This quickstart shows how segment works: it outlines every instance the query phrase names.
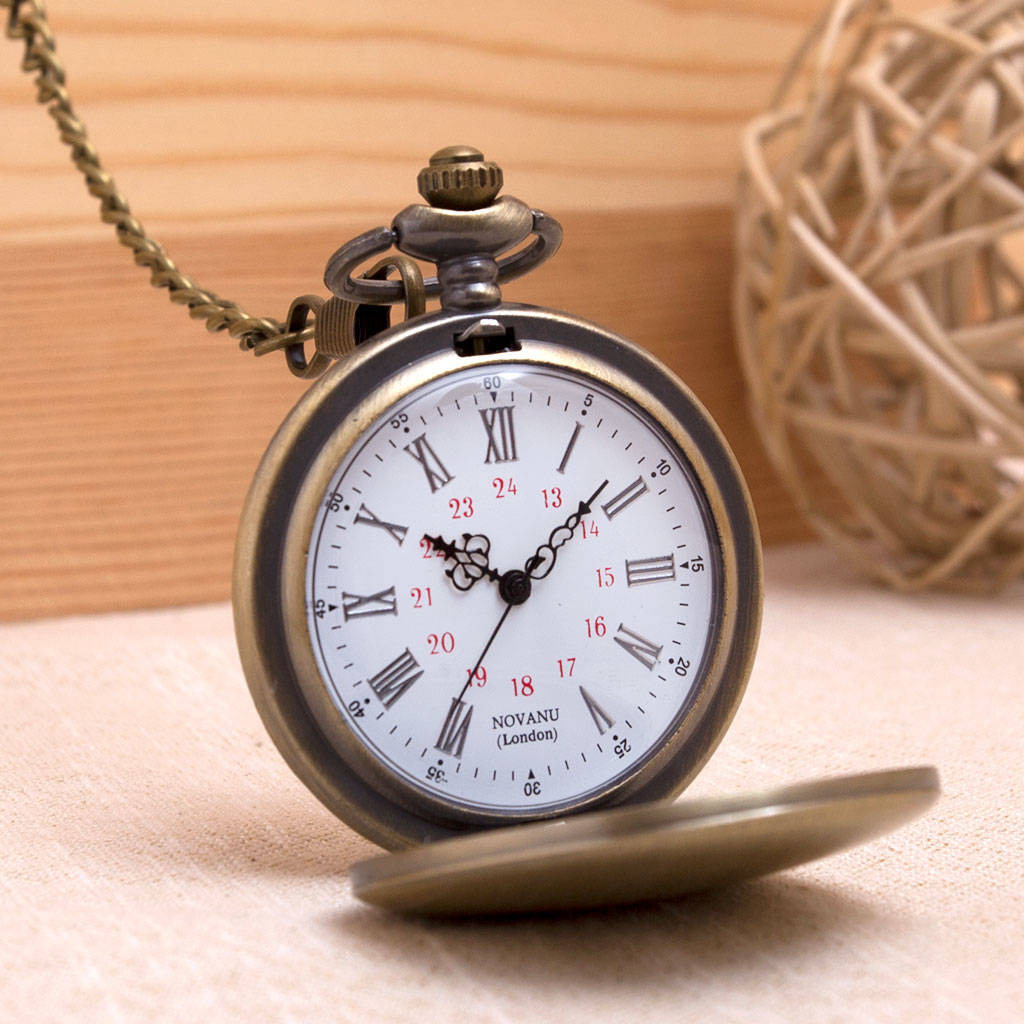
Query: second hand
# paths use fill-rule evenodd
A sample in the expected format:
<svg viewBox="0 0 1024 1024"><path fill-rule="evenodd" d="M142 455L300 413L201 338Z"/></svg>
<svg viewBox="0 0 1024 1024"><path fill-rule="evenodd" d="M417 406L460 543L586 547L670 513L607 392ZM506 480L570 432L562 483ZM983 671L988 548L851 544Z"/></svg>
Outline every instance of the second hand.
<svg viewBox="0 0 1024 1024"><path fill-rule="evenodd" d="M456 701L461 703L474 678L504 622L508 616L514 605L510 603L506 605L503 613L488 640L481 654L476 663L469 673L466 681Z"/></svg>

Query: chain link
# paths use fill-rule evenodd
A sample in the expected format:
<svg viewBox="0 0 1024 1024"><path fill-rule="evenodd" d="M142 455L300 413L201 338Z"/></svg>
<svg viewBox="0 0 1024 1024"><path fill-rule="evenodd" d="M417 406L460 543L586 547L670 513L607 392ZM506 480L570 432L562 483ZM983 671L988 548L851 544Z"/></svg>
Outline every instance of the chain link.
<svg viewBox="0 0 1024 1024"><path fill-rule="evenodd" d="M159 243L147 235L143 226L134 216L111 176L103 167L83 124L74 111L66 85L66 74L55 52L55 43L42 0L0 0L0 10L7 10L7 38L24 41L25 49L21 70L35 75L37 98L57 124L61 141L70 148L73 162L85 179L88 191L99 200L101 220L114 226L118 241L133 251L136 264L149 270L151 285L168 289L170 301L186 306L192 318L206 321L207 329L213 332L225 331L239 340L241 349L268 351L300 343L309 337L310 331L290 333L275 319L253 317L238 305L198 286L192 279L180 272Z"/></svg>

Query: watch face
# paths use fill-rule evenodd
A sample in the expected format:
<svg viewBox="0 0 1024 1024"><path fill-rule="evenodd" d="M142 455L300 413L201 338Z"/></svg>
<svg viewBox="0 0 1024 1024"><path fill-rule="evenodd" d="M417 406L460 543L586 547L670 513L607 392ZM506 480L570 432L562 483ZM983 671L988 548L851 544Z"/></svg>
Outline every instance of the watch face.
<svg viewBox="0 0 1024 1024"><path fill-rule="evenodd" d="M676 735L697 696L721 623L722 552L707 497L684 454L652 416L623 394L579 372L510 361L466 366L412 390L363 431L321 483L305 561L305 623L316 669L298 680L322 730L344 749L351 768L407 805L421 799L454 821L551 815L630 784Z"/></svg>

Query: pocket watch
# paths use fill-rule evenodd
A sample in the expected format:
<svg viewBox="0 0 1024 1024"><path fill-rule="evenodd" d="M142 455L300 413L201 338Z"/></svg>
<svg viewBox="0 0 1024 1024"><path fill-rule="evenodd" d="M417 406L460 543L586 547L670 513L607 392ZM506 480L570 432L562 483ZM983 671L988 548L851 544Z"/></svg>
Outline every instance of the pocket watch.
<svg viewBox="0 0 1024 1024"><path fill-rule="evenodd" d="M501 301L501 283L528 272L557 251L562 230L553 218L502 192L502 171L469 146L436 152L419 176L420 202L341 247L328 262L324 280L333 297L301 296L283 321L254 317L187 278L142 227L100 161L73 109L40 0L0 0L8 14L7 35L25 41L27 69L108 222L171 298L257 355L282 351L292 374L317 379L283 423L259 466L242 514L234 570L234 617L243 668L262 720L280 752L304 784L339 818L393 853L353 869L355 894L384 906L447 914L589 906L670 895L786 867L886 831L923 810L938 794L934 768L907 769L812 783L748 797L670 804L715 750L738 705L754 658L761 608L761 554L750 498L726 441L694 395L665 367L627 339L567 313ZM404 304L406 320L392 326L390 309Z"/></svg>
<svg viewBox="0 0 1024 1024"><path fill-rule="evenodd" d="M328 262L325 283L348 310L418 294L440 298L441 309L371 336L342 357L299 402L266 452L244 511L237 551L234 594L238 640L247 677L268 730L297 774L336 813L380 845L396 848L495 826L671 796L690 780L714 749L738 705L754 654L761 604L760 552L752 507L734 457L701 404L670 372L629 341L569 314L501 302L500 284L554 254L562 233L554 219L509 196L499 197L501 170L470 147L450 147L435 154L418 179L425 199L340 249ZM353 269L392 245L403 255L437 264L437 276L421 283L408 263L404 281L353 278Z"/></svg>

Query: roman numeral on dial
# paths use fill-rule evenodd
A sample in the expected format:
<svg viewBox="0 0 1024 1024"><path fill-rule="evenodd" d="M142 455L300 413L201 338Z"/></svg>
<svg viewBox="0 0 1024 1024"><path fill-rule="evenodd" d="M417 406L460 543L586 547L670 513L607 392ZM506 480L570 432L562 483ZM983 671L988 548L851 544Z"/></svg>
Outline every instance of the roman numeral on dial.
<svg viewBox="0 0 1024 1024"><path fill-rule="evenodd" d="M408 530L407 526L391 523L381 519L362 503L353 522L357 524L364 524L382 529L388 533L400 546Z"/></svg>
<svg viewBox="0 0 1024 1024"><path fill-rule="evenodd" d="M501 406L488 409L479 410L487 435L487 446L485 464L518 461L513 418L514 406Z"/></svg>
<svg viewBox="0 0 1024 1024"><path fill-rule="evenodd" d="M644 559L626 560L625 564L627 581L629 587L675 579L676 573L674 559L671 554Z"/></svg>
<svg viewBox="0 0 1024 1024"><path fill-rule="evenodd" d="M460 698L453 698L448 714L443 725L435 747L440 751L450 756L461 758L473 712L473 706L465 704Z"/></svg>
<svg viewBox="0 0 1024 1024"><path fill-rule="evenodd" d="M557 468L557 472L564 474L566 468L583 427L582 423L576 422L575 427L564 452L560 463Z"/></svg>
<svg viewBox="0 0 1024 1024"><path fill-rule="evenodd" d="M404 652L386 666L378 673L367 680L370 687L386 708L390 708L424 673L415 658L407 648Z"/></svg>
<svg viewBox="0 0 1024 1024"><path fill-rule="evenodd" d="M449 472L429 444L424 433L411 441L409 445L404 446L404 450L419 463L425 474L432 494L455 478Z"/></svg>
<svg viewBox="0 0 1024 1024"><path fill-rule="evenodd" d="M614 639L624 650L643 664L648 670L652 670L659 660L663 647L661 647L620 623L617 634Z"/></svg>
<svg viewBox="0 0 1024 1024"><path fill-rule="evenodd" d="M639 477L601 506L608 518L612 519L623 511L631 504L649 490L643 477Z"/></svg>
<svg viewBox="0 0 1024 1024"><path fill-rule="evenodd" d="M397 615L397 600L394 586L373 594L364 596L345 592L342 596L342 603L345 621L355 618L386 614L392 614Z"/></svg>
<svg viewBox="0 0 1024 1024"><path fill-rule="evenodd" d="M579 685L579 691L594 722L600 734L602 735L615 724L614 720L594 699L582 685Z"/></svg>

